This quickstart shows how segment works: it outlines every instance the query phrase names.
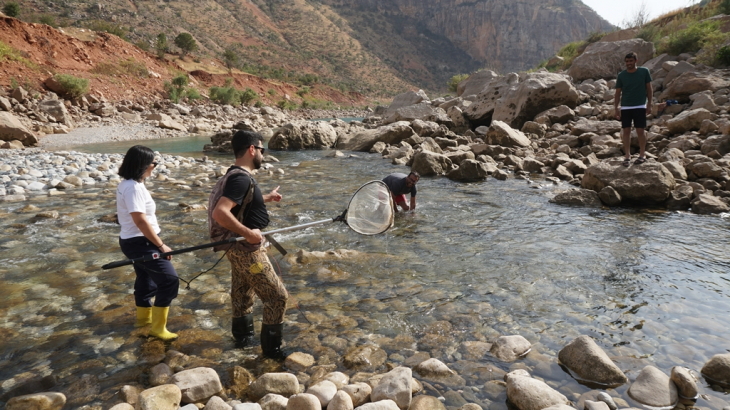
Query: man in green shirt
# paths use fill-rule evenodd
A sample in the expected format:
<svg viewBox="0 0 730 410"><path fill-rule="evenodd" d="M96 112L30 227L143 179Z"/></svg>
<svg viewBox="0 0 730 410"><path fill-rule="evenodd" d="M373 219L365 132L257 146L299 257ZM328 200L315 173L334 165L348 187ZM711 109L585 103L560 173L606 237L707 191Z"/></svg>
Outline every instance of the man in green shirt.
<svg viewBox="0 0 730 410"><path fill-rule="evenodd" d="M651 113L652 105L653 91L651 83L652 79L649 70L644 67L637 67L637 55L632 52L625 56L626 69L618 74L614 101L615 115L622 123L622 139L625 156L623 166L629 167L631 158L630 147L632 121L636 130L639 142L640 153L634 164L641 164L646 162L645 150L646 144L645 130L646 126L646 116ZM619 101L621 106L619 109Z"/></svg>

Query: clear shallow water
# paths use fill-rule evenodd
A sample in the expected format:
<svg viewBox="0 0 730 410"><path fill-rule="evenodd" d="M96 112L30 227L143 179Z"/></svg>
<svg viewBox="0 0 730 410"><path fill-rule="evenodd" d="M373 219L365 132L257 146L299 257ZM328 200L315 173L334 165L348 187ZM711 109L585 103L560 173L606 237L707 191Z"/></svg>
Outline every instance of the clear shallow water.
<svg viewBox="0 0 730 410"><path fill-rule="evenodd" d="M730 285L727 218L647 210L570 208L547 203L554 186L533 189L525 180L456 183L443 178L421 178L417 212L397 215L394 229L381 236L365 237L335 223L277 236L277 240L291 252L348 249L363 252L356 258L299 264L272 251L291 296L285 327L288 347L313 354L320 364L334 363L351 375L336 359L355 346L374 342L384 348L394 364L418 350L443 361L466 379L467 389L459 389L464 397L495 410L505 408L505 395L484 387L493 377L487 366L507 370L523 366L574 401L590 388L577 383L557 365L557 352L575 336L591 335L633 380L644 366L652 364L669 374L672 366L683 365L697 372L712 355L727 352L729 339ZM22 374L57 375L60 390L74 392L85 374L101 386L100 395L76 398L75 404L104 400L104 394L138 379L149 344L133 326L132 268L102 271L100 265L123 258L117 244L118 226L97 220L115 211L114 190L99 188L30 201L42 210L58 210L59 220L39 220L20 203L0 204L4 233L0 242L0 385L6 390L23 380ZM377 155L361 154L351 158L326 158L326 151L273 152L287 175L256 177L264 191L280 184L284 200L271 208L272 229L338 216L359 185L405 168L392 166ZM221 369L244 362L251 352L234 349L230 339L229 272L226 260L201 277L173 303L169 328L182 336L171 348L211 360L206 364ZM206 203L210 185L185 191L157 182L150 189L156 201L165 243L176 249L206 242L206 212L181 213L178 203ZM471 358L460 345L466 341L492 341L500 335L520 334L533 343L533 353L513 364L500 362L490 356ZM179 276L188 279L213 265L219 256L207 250L174 257ZM725 392L713 391L702 380L701 408L722 409L730 400ZM623 386L609 392L634 407ZM178 170L172 176L185 179L199 171ZM331 350L312 347L311 337ZM261 305L257 301L255 313L258 329Z"/></svg>

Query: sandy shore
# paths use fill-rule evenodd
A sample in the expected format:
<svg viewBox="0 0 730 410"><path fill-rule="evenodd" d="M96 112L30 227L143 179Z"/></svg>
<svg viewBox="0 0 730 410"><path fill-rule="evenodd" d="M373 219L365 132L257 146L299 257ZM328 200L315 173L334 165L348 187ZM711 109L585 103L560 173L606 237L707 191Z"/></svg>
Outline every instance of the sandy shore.
<svg viewBox="0 0 730 410"><path fill-rule="evenodd" d="M72 130L67 134L50 134L40 138L39 147L45 150L58 150L80 145L118 141L142 140L153 139L168 138L168 135L159 135L159 128L144 124L137 124L135 125L106 125L95 127L86 127L76 128Z"/></svg>

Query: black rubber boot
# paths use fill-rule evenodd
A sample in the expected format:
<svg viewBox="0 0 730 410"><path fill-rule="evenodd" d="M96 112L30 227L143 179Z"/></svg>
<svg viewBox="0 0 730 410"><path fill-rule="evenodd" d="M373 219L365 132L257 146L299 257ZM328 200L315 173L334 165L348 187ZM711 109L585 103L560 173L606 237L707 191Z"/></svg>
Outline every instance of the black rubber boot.
<svg viewBox="0 0 730 410"><path fill-rule="evenodd" d="M255 344L253 313L252 313L245 316L236 318L237 317L232 318L232 333L236 343L236 347L244 347L251 346Z"/></svg>
<svg viewBox="0 0 730 410"><path fill-rule="evenodd" d="M286 358L286 354L281 349L282 338L283 324L270 325L266 324L262 324L261 337L261 345L264 357L265 357L277 360L283 360Z"/></svg>

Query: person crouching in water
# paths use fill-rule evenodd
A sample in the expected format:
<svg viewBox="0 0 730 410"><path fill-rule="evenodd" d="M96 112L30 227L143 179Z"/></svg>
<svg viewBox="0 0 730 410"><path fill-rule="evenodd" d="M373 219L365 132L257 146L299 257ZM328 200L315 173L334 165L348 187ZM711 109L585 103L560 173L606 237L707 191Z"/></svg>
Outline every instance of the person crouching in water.
<svg viewBox="0 0 730 410"><path fill-rule="evenodd" d="M247 242L237 242L214 250L228 249L227 256L231 265L231 293L233 313L232 331L237 347L245 347L254 343L253 303L255 294L263 301L263 319L260 339L263 356L280 360L286 358L281 350L283 323L288 297L286 289L274 270L268 258L266 248L261 246L263 241L261 230L269 225L269 217L265 202L279 202L282 198L277 188L263 196L251 173L262 166L264 152L263 137L259 133L248 131L238 131L232 137L231 144L235 157L235 162L217 183L209 197L209 227L211 240L216 241L233 237L243 236Z"/></svg>
<svg viewBox="0 0 730 410"><path fill-rule="evenodd" d="M118 220L121 226L119 242L122 251L128 259L138 258L152 253L163 253L172 251L159 236L160 230L155 213L156 205L144 184L145 179L151 175L157 164L154 160L154 153L150 148L137 144L128 150L118 171L123 180L118 186L116 195ZM167 341L177 339L177 334L169 332L166 327L170 304L178 296L179 280L169 256L147 262L133 264L136 275L134 294L137 312L136 328L152 324L149 335ZM154 306L151 300L154 296Z"/></svg>

